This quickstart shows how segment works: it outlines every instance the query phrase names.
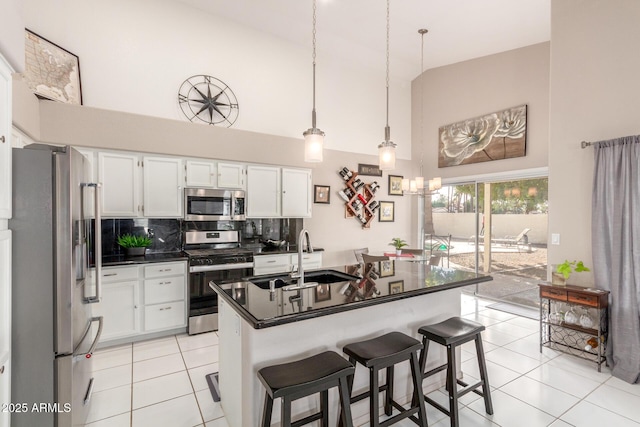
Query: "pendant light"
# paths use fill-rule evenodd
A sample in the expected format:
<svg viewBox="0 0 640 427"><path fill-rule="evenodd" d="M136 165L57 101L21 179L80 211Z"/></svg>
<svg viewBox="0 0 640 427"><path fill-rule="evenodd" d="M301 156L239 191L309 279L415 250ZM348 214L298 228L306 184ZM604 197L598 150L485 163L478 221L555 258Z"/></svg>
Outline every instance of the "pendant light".
<svg viewBox="0 0 640 427"><path fill-rule="evenodd" d="M387 16L386 39L386 114L385 141L378 145L379 153L379 170L391 170L395 169L396 156L395 149L397 145L390 140L389 113L389 37L390 21L389 16L390 4L390 0L387 0Z"/></svg>
<svg viewBox="0 0 640 427"><path fill-rule="evenodd" d="M316 0L313 0L312 42L313 50L312 59L313 57L313 98L312 121L312 127L305 131L303 134L305 142L304 157L305 162L311 162L315 163L323 161L323 141L325 133L316 127L315 91L316 59Z"/></svg>
<svg viewBox="0 0 640 427"><path fill-rule="evenodd" d="M424 70L424 35L429 31L426 29L419 29L418 32L421 36L421 63L420 86L421 105L420 116L420 145L421 149L420 166L420 175L411 180L407 179L402 179L401 187L404 194L411 195L423 195L430 194L435 191L439 190L442 186L440 177L433 178L428 181L428 188L424 188L423 163L423 153L424 149L423 134L424 108L424 92L423 88Z"/></svg>

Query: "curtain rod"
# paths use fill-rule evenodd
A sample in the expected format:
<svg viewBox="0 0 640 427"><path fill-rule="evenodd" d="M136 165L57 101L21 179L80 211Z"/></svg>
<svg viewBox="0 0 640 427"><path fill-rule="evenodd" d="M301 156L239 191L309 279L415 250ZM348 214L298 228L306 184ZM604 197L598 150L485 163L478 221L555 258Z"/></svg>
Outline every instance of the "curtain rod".
<svg viewBox="0 0 640 427"><path fill-rule="evenodd" d="M587 147L595 144L596 143L583 141L581 143L581 147L582 149L587 148Z"/></svg>

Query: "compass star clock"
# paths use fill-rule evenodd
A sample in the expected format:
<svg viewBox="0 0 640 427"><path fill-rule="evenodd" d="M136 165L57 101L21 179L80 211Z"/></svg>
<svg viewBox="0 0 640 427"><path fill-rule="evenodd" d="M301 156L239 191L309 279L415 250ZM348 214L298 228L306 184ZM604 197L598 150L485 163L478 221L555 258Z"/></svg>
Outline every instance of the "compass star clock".
<svg viewBox="0 0 640 427"><path fill-rule="evenodd" d="M193 122L201 122L213 125L218 125L230 127L237 119L239 112L238 103L234 93L225 83L218 79L207 75L195 75L185 80L181 85L178 92L178 100L182 111L189 120Z"/></svg>

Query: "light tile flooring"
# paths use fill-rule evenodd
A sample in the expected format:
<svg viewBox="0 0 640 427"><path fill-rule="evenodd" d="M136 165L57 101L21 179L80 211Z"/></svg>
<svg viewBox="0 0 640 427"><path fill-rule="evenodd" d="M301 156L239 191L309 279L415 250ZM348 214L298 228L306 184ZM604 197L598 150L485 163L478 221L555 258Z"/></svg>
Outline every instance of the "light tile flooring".
<svg viewBox="0 0 640 427"><path fill-rule="evenodd" d="M605 366L598 374L595 364L548 349L539 352L538 322L487 308L491 302L463 294L461 315L486 325L483 338L494 407L494 415L485 414L483 399L472 393L465 395L460 402L461 427L489 426L520 427L550 426L554 427L577 426L640 426L640 385L631 385L611 376ZM193 336L182 335L110 348L96 352L94 360L96 383L88 427L138 427L142 426L177 427L228 427L219 403L213 402L204 375L217 371L218 339L215 333ZM473 343L467 343L462 347L462 370L471 383L479 375ZM449 427L449 419L428 404L429 426ZM445 406L448 398L443 388L429 395ZM405 421L396 425L405 427L416 426L411 422Z"/></svg>

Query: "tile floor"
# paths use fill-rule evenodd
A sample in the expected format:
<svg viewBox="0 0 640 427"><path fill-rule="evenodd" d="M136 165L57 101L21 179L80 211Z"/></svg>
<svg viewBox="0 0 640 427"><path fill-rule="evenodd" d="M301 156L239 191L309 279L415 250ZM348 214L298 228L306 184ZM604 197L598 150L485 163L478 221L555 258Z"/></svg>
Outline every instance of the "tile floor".
<svg viewBox="0 0 640 427"><path fill-rule="evenodd" d="M472 393L465 395L460 402L461 427L489 426L518 427L550 426L554 427L577 426L640 426L640 385L632 385L612 377L606 367L598 374L595 364L545 348L540 354L538 342L538 322L525 318L487 308L492 302L462 294L461 315L487 326L483 337L495 415L486 415L482 398ZM99 350L94 357L96 385L87 427L138 427L142 426L177 427L228 427L219 403L213 402L205 378L206 374L217 371L218 338L215 333L193 336L182 335ZM472 342L462 347L462 370L471 383L479 375ZM449 427L448 418L428 405L429 426ZM444 388L429 395L446 406L447 398ZM405 427L416 426L412 422L405 421L397 425Z"/></svg>

